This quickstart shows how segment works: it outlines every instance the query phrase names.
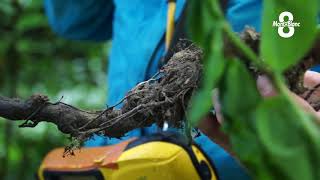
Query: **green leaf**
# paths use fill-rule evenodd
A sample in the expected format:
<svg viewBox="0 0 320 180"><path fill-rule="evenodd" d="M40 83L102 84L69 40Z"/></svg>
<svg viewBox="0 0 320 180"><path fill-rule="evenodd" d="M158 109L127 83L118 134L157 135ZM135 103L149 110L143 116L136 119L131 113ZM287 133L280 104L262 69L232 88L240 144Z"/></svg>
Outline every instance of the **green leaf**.
<svg viewBox="0 0 320 180"><path fill-rule="evenodd" d="M250 175L255 179L270 179L270 172L268 172L268 164L266 164L263 154L263 149L256 134L256 131L252 124L255 122L255 117L253 116L254 112L253 113L245 116L239 116L232 119L226 119L223 125L224 130L228 133L232 146L232 150L237 156L241 161L243 165L250 170Z"/></svg>
<svg viewBox="0 0 320 180"><path fill-rule="evenodd" d="M221 109L224 116L224 120L223 127L225 132L229 135L231 142L233 151L237 154L237 156L250 170L251 175L258 179L268 179L269 174L266 170L268 165L264 163L263 150L260 145L259 140L256 135L255 124L255 118L254 114L258 105L262 100L257 88L256 83L252 76L242 62L238 59L228 59L227 69L224 75L224 79L220 82L219 90Z"/></svg>
<svg viewBox="0 0 320 180"><path fill-rule="evenodd" d="M261 51L262 57L265 62L271 66L271 68L279 72L280 72L297 63L305 54L311 47L313 42L316 35L317 15L317 0L307 0L303 1L299 0L265 0L263 6L264 8L262 18L262 34ZM288 11L292 13L293 17L293 22L297 22L300 23L300 27L294 27L294 33L292 37L286 38L280 37L278 33L278 27L273 27L273 21L279 21L279 14L285 11ZM288 32L288 28L284 28L284 32ZM289 17L285 17L284 21L286 22Z"/></svg>
<svg viewBox="0 0 320 180"><path fill-rule="evenodd" d="M216 85L220 80L225 68L225 60L223 56L223 43L222 30L222 26L217 26L213 29L215 29L214 34L211 38L211 42L207 48L208 54L205 58L206 61L204 65L204 76L203 78L202 87L191 100L192 107L188 114L188 119L192 126L196 126L201 119L209 112L212 107L212 91Z"/></svg>
<svg viewBox="0 0 320 180"><path fill-rule="evenodd" d="M221 58L217 59L214 58L215 56L211 54L208 59L207 67L204 76L204 87L198 92L196 94L191 100L192 108L188 115L188 119L191 123L192 126L196 126L203 116L209 112L212 107L212 91L215 86L220 80L225 68L225 59Z"/></svg>
<svg viewBox="0 0 320 180"><path fill-rule="evenodd" d="M317 171L313 171L314 167L313 163L316 162L317 168L319 168L319 156L315 154L311 154L310 152L319 152L319 149L314 146L309 146L310 141L309 140L308 134L303 127L302 121L309 120L311 123L311 119L306 116L304 120L300 118L298 113L291 102L282 96L278 96L267 100L260 104L256 113L257 121L256 120L257 133L265 150L268 160L272 165L272 169L269 169L270 172L278 172L278 176L280 175L285 179L305 179L303 180L312 179L319 179L316 177Z"/></svg>
<svg viewBox="0 0 320 180"><path fill-rule="evenodd" d="M261 98L256 86L256 84L244 65L237 59L230 59L225 77L220 90L220 96L222 107L223 114L230 117L234 117L248 113L254 110Z"/></svg>
<svg viewBox="0 0 320 180"><path fill-rule="evenodd" d="M2 0L0 3L0 13L2 13L6 15L7 16L12 16L16 11L9 0Z"/></svg>
<svg viewBox="0 0 320 180"><path fill-rule="evenodd" d="M22 54L30 54L35 53L47 56L53 54L54 48L51 42L50 42L46 40L34 40L30 38L21 38L16 44L17 51Z"/></svg>
<svg viewBox="0 0 320 180"><path fill-rule="evenodd" d="M38 13L27 13L19 19L15 27L17 31L21 32L30 31L28 30L38 29L42 27L47 27L47 22L46 18Z"/></svg>
<svg viewBox="0 0 320 180"><path fill-rule="evenodd" d="M217 0L204 1L192 0L191 0L188 5L188 14L187 20L188 28L188 32L193 41L203 47L206 43L211 33L215 27L219 26L218 24L219 22L220 24L223 19L222 13L220 9L218 8L220 7Z"/></svg>
<svg viewBox="0 0 320 180"><path fill-rule="evenodd" d="M212 105L211 91L208 91L204 90L198 92L193 96L191 101L192 103L192 107L188 114L188 119L191 125L192 126L196 126L205 115L209 112Z"/></svg>
<svg viewBox="0 0 320 180"><path fill-rule="evenodd" d="M188 11L189 11L187 20L189 33L192 38L193 41L198 44L203 45L205 40L209 33L212 26L213 26L213 22L210 19L208 12L208 10L205 5L207 3L200 3L200 2L196 0L191 0L190 3L188 7Z"/></svg>

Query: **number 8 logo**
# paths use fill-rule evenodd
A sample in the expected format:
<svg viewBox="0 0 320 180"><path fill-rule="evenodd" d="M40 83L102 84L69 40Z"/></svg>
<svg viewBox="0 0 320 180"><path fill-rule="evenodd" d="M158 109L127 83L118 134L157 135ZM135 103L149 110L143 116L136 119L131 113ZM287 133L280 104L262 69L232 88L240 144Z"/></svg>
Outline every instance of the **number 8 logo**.
<svg viewBox="0 0 320 180"><path fill-rule="evenodd" d="M278 33L281 37L285 38L289 38L289 37L293 36L295 30L294 27L289 27L288 25L289 31L290 32L284 32L284 28L286 27L278 27ZM286 12L282 12L279 16L279 22L284 22L284 17L288 17L289 20L287 21L293 21L293 16L291 12L285 11Z"/></svg>

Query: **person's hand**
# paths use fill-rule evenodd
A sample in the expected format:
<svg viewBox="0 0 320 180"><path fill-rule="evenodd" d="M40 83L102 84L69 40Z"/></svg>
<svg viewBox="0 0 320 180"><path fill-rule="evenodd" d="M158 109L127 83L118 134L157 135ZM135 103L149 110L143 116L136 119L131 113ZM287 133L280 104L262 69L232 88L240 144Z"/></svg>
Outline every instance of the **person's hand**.
<svg viewBox="0 0 320 180"><path fill-rule="evenodd" d="M215 118L211 118L207 117L200 123L199 128L200 130L212 139L230 153L232 154L231 147L227 135L220 131L220 127L223 122L223 117L221 113L221 109L220 104L218 98L218 91L214 89L213 94L213 98L214 106L216 114ZM305 94L299 95L293 93L289 93L296 102L297 102L299 106L306 111L315 115L319 121L320 124L320 112L318 112L309 104L312 103L320 102L320 87L319 90L315 90L307 101L303 99L309 91L308 90ZM257 87L260 93L264 98L268 98L277 95L277 93L269 80L266 76L259 76L257 80ZM320 84L320 73L315 72L307 71L304 77L304 86L308 89L313 89L316 85Z"/></svg>
<svg viewBox="0 0 320 180"><path fill-rule="evenodd" d="M316 111L311 105L311 104L315 104L320 101L320 87L318 91L316 88L308 99L308 101L302 98L306 96L309 92L309 91L303 94L298 95L293 93L290 94L294 100L298 103L299 106L306 111L315 115L319 121L320 123L320 111ZM268 78L264 76L259 76L257 80L257 85L258 89L262 96L267 97L265 98L271 97L277 94L270 82ZM304 76L304 87L308 89L312 89L316 86L320 84L320 73L309 71L307 71Z"/></svg>
<svg viewBox="0 0 320 180"><path fill-rule="evenodd" d="M301 108L310 113L314 114L320 122L320 111L316 111L311 105L312 104L319 104L320 106L320 88L315 90L314 90L308 101L305 100L301 97L305 97L309 91L303 94L299 95L292 93L290 94L294 100L298 103ZM259 91L262 96L266 98L271 97L276 95L277 93L269 80L266 76L259 76L257 80L257 86ZM305 74L304 79L304 84L305 88L309 89L313 89L316 86L320 84L320 73L315 72L311 71L307 71ZM222 123L223 119L222 114L221 116L220 104L218 100L218 95L216 91L214 91L213 96L214 106L216 114L217 119L219 123Z"/></svg>

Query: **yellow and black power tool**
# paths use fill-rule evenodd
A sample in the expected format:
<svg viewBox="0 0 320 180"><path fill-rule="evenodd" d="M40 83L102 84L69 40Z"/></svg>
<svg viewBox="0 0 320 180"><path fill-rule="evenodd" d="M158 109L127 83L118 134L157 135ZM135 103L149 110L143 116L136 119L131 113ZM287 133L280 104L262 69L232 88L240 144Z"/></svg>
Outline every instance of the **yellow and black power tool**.
<svg viewBox="0 0 320 180"><path fill-rule="evenodd" d="M76 151L74 156L63 157L64 148L55 149L48 154L43 161L38 171L38 179L43 180L132 180L167 180L171 179L186 180L214 180L218 179L215 169L212 163L201 149L201 148L194 144L187 143L183 136L176 133L163 132L145 137L135 138L122 142L116 145L92 148L83 148Z"/></svg>

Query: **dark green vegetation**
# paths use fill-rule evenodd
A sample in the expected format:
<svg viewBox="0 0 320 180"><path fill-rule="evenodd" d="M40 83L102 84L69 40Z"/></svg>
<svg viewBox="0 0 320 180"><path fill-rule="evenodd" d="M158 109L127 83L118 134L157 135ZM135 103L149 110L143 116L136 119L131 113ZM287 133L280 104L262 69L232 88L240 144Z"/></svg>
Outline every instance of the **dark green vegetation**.
<svg viewBox="0 0 320 180"><path fill-rule="evenodd" d="M72 42L59 38L51 32L45 15L42 8L43 0L0 0L0 7L0 94L4 96L13 97L28 97L32 94L41 92L47 95L53 100L58 100L64 95L64 102L68 102L83 108L90 107L90 109L100 109L104 107L106 82L105 78L106 66L106 54L103 46L94 43ZM57 128L51 124L40 124L37 128L31 129L26 128L22 129L17 129L20 123L14 123L0 119L0 177L7 179L34 179L34 174L38 167L44 155L54 147L66 145L67 137L58 132Z"/></svg>
<svg viewBox="0 0 320 180"><path fill-rule="evenodd" d="M311 48L317 36L317 19L318 5L316 0L301 1L297 0L265 0L263 4L262 34L260 46L260 54L257 55L233 33L224 18L216 0L206 0L201 2L194 0L190 10L190 29L195 41L205 49L205 65L204 76L201 90L197 93L193 100L193 106L189 115L189 120L194 127L212 106L211 97L211 90L218 87L224 118L224 130L231 138L232 146L235 153L248 169L254 179L320 179L320 174L320 128L314 117L306 113L294 103L287 90L285 79L283 75L284 71L301 61ZM294 21L301 22L301 27L296 29L293 37L286 39L279 36L276 28L272 28L272 21L278 19L280 13L288 10L294 14ZM277 96L270 98L262 98L257 89L255 79L250 74L244 62L249 62L259 71L267 75L278 92ZM244 56L224 55L223 33ZM297 85L301 79L296 78ZM315 62L320 60L315 58Z"/></svg>

